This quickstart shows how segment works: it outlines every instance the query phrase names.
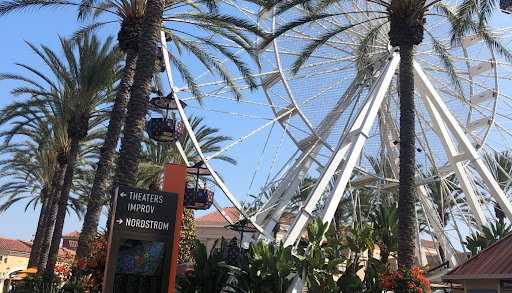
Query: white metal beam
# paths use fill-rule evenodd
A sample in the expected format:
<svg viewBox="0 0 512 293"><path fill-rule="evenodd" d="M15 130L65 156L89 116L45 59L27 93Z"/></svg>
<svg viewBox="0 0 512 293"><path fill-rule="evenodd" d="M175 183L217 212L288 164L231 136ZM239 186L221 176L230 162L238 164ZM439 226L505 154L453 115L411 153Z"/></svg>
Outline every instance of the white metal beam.
<svg viewBox="0 0 512 293"><path fill-rule="evenodd" d="M480 175L488 192L499 204L509 220L512 220L512 206L505 194L496 181L478 153L464 133L462 129L458 124L456 119L451 113L440 97L426 78L424 73L419 65L415 62L414 66L416 72L420 78L424 82L430 93L429 98L429 102L439 113L446 123L445 125L447 126L463 151L469 159L471 164Z"/></svg>
<svg viewBox="0 0 512 293"><path fill-rule="evenodd" d="M444 232L444 228L442 225L438 215L432 203L432 200L428 198L428 193L425 186L417 186L416 189L418 198L426 216L431 224L435 234L441 246L448 257L451 268L459 264L456 254L452 246L449 241Z"/></svg>
<svg viewBox="0 0 512 293"><path fill-rule="evenodd" d="M415 63L414 65L416 73L420 76L422 80L426 81L426 85L432 94L428 97L430 101L446 122L446 125L450 130L453 136L457 141L469 160L471 165L474 167L481 177L489 194L498 202L508 219L512 221L512 206L505 194L496 181L478 153L464 133L464 132L457 122L457 121L427 79L419 64Z"/></svg>
<svg viewBox="0 0 512 293"><path fill-rule="evenodd" d="M311 166L315 158L322 148L322 144L318 141L313 144L309 144L291 168L281 184L278 187L257 214L255 222L259 224L263 223L271 208L276 205L270 217L264 227L264 231L272 231L275 226L278 222L290 200ZM330 112L322 121L319 125L317 132L319 137L327 137L331 132L343 111L349 104L351 100L350 97L354 95L363 80L363 75L358 75L353 81ZM265 235L260 235L261 239Z"/></svg>
<svg viewBox="0 0 512 293"><path fill-rule="evenodd" d="M288 246L294 243L307 223L316 205L320 199L332 177L335 173L343 159L345 160L336 181L333 189L330 193L321 215L322 221L330 223L333 217L338 204L343 194L357 160L378 112L380 106L399 62L399 58L397 53L393 53L393 57L389 60L380 76L374 84L369 94L367 102L360 110L356 119L351 126L350 131L344 135L315 185L310 193L303 209L299 212L284 239L284 245Z"/></svg>
<svg viewBox="0 0 512 293"><path fill-rule="evenodd" d="M487 226L487 221L474 190L471 184L469 175L467 173L463 164L465 160L465 153L460 154L451 138L450 134L448 130L447 124L454 123L458 126L457 121L445 121L438 109L432 102L433 96L437 96L439 97L438 104L444 106L450 115L449 111L441 100L436 91L424 74L418 64L415 61L414 65L415 75L415 83L418 91L431 118L435 132L439 137L451 166L459 182L461 188L467 200L467 202L479 226Z"/></svg>

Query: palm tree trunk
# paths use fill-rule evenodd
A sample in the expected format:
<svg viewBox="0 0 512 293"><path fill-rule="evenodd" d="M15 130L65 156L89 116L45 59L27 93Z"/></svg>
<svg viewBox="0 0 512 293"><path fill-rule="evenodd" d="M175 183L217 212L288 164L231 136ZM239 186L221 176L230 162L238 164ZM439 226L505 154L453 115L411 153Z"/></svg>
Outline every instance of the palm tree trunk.
<svg viewBox="0 0 512 293"><path fill-rule="evenodd" d="M399 187L398 224L398 258L399 266L404 269L411 269L414 263L415 213L415 117L413 59L413 45L408 46L400 46L400 58L401 56L399 72L400 124L400 183Z"/></svg>
<svg viewBox="0 0 512 293"><path fill-rule="evenodd" d="M45 227L44 228L44 223L45 215L48 213L50 200L48 192L48 188L44 187L41 191L41 197L43 200L36 231L33 243L31 249L29 260L27 267L29 268L36 267L38 262L39 255L41 254L41 250L44 231Z"/></svg>
<svg viewBox="0 0 512 293"><path fill-rule="evenodd" d="M57 213L58 205L58 200L62 187L67 166L67 157L59 160L59 165L55 173L54 177L52 181L52 194L50 198L50 203L48 207L48 212L45 216L44 223L45 228L41 248L41 252L39 258L38 265L37 263L38 274L43 274L47 263L55 221ZM64 157L68 154L59 154L59 156Z"/></svg>
<svg viewBox="0 0 512 293"><path fill-rule="evenodd" d="M78 154L80 138L75 136L76 137L71 137L70 151L68 157L68 162L62 187L59 199L58 200L58 210L50 248L45 273L49 280L52 279L55 266L57 260L64 223L67 211L69 197L73 181L76 159Z"/></svg>
<svg viewBox="0 0 512 293"><path fill-rule="evenodd" d="M162 0L148 0L146 6L146 13L143 21L140 39L138 56L130 100L127 107L127 113L125 121L124 134L121 143L120 154L116 171L114 188L121 185L131 186L135 185L141 145L144 133L148 102L148 97L150 93L152 77L154 72L157 46L162 21L163 11L163 4Z"/></svg>
<svg viewBox="0 0 512 293"><path fill-rule="evenodd" d="M79 240L75 258L78 259L85 257L90 251L90 241L95 237L101 214L102 208L105 203L105 195L111 167L113 165L116 149L120 134L126 108L130 95L130 88L133 83L133 81L138 54L137 50L129 49L126 52L125 65L110 117L108 128L100 155L93 185L91 192L83 225Z"/></svg>

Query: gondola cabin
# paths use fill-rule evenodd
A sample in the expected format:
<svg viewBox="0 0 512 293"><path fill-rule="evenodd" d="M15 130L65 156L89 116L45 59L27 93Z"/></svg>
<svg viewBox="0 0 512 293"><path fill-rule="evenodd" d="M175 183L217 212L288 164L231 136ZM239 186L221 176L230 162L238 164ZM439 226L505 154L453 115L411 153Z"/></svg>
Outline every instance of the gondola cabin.
<svg viewBox="0 0 512 293"><path fill-rule="evenodd" d="M208 188L207 183L200 183L199 176L207 176L211 175L210 171L206 167L202 167L202 162L201 162L191 167L187 168L187 173L194 178L193 182L190 179L185 188L184 199L184 207L191 209L202 210L207 210L212 206L214 197L214 192Z"/></svg>
<svg viewBox="0 0 512 293"><path fill-rule="evenodd" d="M183 125L179 122L172 119L166 118L151 118L148 123L147 130L149 137L156 141L163 142L174 142L178 141L181 136L183 132Z"/></svg>
<svg viewBox="0 0 512 293"><path fill-rule="evenodd" d="M151 118L148 123L147 127L147 131L150 138L157 141L162 142L175 142L179 140L183 132L183 124L168 117L168 112L165 117L161 118ZM178 108L176 102L173 97L173 92L166 96L157 97L150 99L150 104L154 105L155 107L167 110L167 112L170 110L175 110ZM182 108L186 107L186 103L179 101Z"/></svg>
<svg viewBox="0 0 512 293"><path fill-rule="evenodd" d="M249 254L253 254L251 247L247 242L248 247L244 248L242 244L242 240L244 239L244 233L254 233L258 230L246 219L242 219L232 224L225 226L226 229L229 229L240 233L240 241L236 237L230 240L229 242L223 241L221 245L221 250L223 254L223 258L226 264L236 266L238 263L238 257L242 254L246 255Z"/></svg>
<svg viewBox="0 0 512 293"><path fill-rule="evenodd" d="M214 195L213 191L203 188L197 188L199 189L191 188L186 188L185 190L184 207L192 209L200 209L205 210L210 208L213 203L213 199Z"/></svg>

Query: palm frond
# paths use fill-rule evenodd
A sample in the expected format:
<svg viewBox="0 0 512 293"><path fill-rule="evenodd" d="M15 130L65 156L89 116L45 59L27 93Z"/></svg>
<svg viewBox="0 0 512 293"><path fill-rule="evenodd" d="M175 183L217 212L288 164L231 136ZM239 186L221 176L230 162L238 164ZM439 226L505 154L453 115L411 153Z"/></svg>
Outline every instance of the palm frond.
<svg viewBox="0 0 512 293"><path fill-rule="evenodd" d="M309 43L301 52L297 58L292 65L292 74L296 74L302 66L311 56L315 51L318 48L325 44L328 40L342 32L355 26L356 25L350 25L348 26L344 26L335 28L329 30L323 34L318 38Z"/></svg>
<svg viewBox="0 0 512 293"><path fill-rule="evenodd" d="M78 6L78 4L74 2L70 1L60 0L17 0L13 1L6 1L0 2L0 16L2 16L12 12L19 11L49 7L58 7L71 5L72 6Z"/></svg>
<svg viewBox="0 0 512 293"><path fill-rule="evenodd" d="M113 23L118 21L108 21L106 22L98 22L94 23L84 26L80 27L77 31L73 32L72 36L70 37L70 41L74 43L79 43L81 39L82 39L88 35L94 33L99 29L105 25L108 24Z"/></svg>
<svg viewBox="0 0 512 293"><path fill-rule="evenodd" d="M460 82L460 78L452 61L454 59L449 52L447 47L433 35L427 31L427 32L431 37L432 41L432 45L436 53L441 60L442 63L447 72L449 80L451 81L454 86L457 93L457 97L463 101L466 101L466 97L464 95L464 91Z"/></svg>
<svg viewBox="0 0 512 293"><path fill-rule="evenodd" d="M357 53L356 62L356 66L360 69L367 67L368 61L369 56L370 58L370 54L372 47L375 43L375 41L379 35L379 32L381 32L382 28L387 22L384 22L379 25L374 27L367 33L358 46Z"/></svg>

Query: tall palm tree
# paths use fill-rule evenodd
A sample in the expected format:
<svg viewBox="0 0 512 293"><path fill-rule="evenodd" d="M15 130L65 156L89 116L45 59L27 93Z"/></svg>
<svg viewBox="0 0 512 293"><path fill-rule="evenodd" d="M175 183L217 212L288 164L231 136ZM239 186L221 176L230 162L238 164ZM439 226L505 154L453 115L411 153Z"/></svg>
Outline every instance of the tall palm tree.
<svg viewBox="0 0 512 293"><path fill-rule="evenodd" d="M34 241L34 248L31 252L29 263L34 266L38 266L43 271L45 267L56 214L55 203L55 198L61 188L64 177L64 171L67 165L67 158L69 151L69 140L67 134L67 123L60 105L54 105L47 103L46 98L40 98L36 95L46 92L41 85L39 93L35 91L32 98L26 101L20 102L15 102L2 109L0 117L0 124L11 123L11 129L2 133L4 140L3 146L6 148L12 147L12 139L16 136L25 136L29 139L33 139L33 133L39 133L50 138L48 148L53 150L56 154L56 164L53 171L53 176L51 180L51 188L48 193L48 201L41 211L43 218L41 227L45 229L36 234ZM12 74L0 74L0 80L6 79L27 80L24 76ZM26 93L27 87L21 87L12 90L11 92L14 96ZM53 82L37 71L32 71L48 82L52 88ZM51 94L57 96L61 93L57 91L51 91ZM41 53L37 48L29 44L35 51ZM50 135L46 129L47 125L51 130ZM48 48L44 47L42 49L51 52ZM37 82L32 84L38 86ZM42 142L36 138L35 141Z"/></svg>
<svg viewBox="0 0 512 293"><path fill-rule="evenodd" d="M74 54L71 42L64 40L60 41L69 67L61 71L62 76L58 76L69 93L68 99L64 101L68 125L67 130L70 141L70 151L68 157L68 163L58 204L59 205L48 262L46 269L47 273L53 275L54 268L56 263L66 214L65 210L73 182L76 161L80 147L80 142L87 137L89 129L99 126L102 121L101 108L110 99L113 85L118 79L120 69L119 64L122 58L120 51L112 47L113 38L108 38L102 45L96 36L85 36L78 45L78 56Z"/></svg>
<svg viewBox="0 0 512 293"><path fill-rule="evenodd" d="M163 183L163 179L164 167L166 163L184 164L185 163L175 144L169 143L156 142L150 139L145 139L144 144L144 151L141 157L137 182L138 187L160 190ZM220 130L216 128L211 128L204 124L202 117L190 116L189 121L199 144L204 153L214 153L220 150L223 143L231 140L232 138L218 134ZM190 209L184 209L181 225L178 263L191 261L192 256L191 251L194 245L195 233L195 221L194 210ZM200 158L192 142L188 133L184 133L180 139L185 154L189 162L199 162ZM219 156L214 158L233 164L237 164L235 160L229 157L223 156Z"/></svg>
<svg viewBox="0 0 512 293"><path fill-rule="evenodd" d="M45 229L45 215L48 211L53 192L52 179L54 178L57 167L57 153L51 145L53 144L53 138L49 124L43 123L39 123L44 129L37 128L27 132L37 140L27 140L2 149L2 153L8 156L8 159L0 161L1 171L5 178L9 180L0 186L0 198L7 200L0 206L0 212L7 210L13 205L23 200L28 200L25 207L26 211L31 205L34 210L41 204L39 218L29 260L28 267L37 267L42 246L42 239ZM84 192L74 192L78 197L70 197L68 203L67 211L69 214L72 210L81 220L85 212L83 197Z"/></svg>
<svg viewBox="0 0 512 293"><path fill-rule="evenodd" d="M197 34L198 29L209 31L241 45L250 51L250 43L243 33L247 30L262 34L256 27L238 18L205 12L205 4L212 12L216 7L215 0L201 1L177 1L147 2L143 0L132 0L121 5L117 1L107 0L101 1L83 0L80 15L85 16L95 9L97 16L105 12L114 11L114 14L122 20L121 29L118 35L120 45L126 42L127 54L125 74L129 63L131 67L131 81L125 89L126 93L132 84L135 73L133 69L136 63L140 71L139 82L131 88L132 99L128 112L124 135L126 139L122 144L118 165L124 168L116 172L115 185L134 185L138 158L145 122L144 118L154 65L156 46L159 40L160 25L164 20L167 25L166 31L167 37L173 40L177 54L170 54L171 63L180 73L196 97L200 98L202 94L188 68L180 59L183 47L190 52L207 68L220 74L228 86L240 97L240 90L231 75L220 61L216 59L209 48L220 53L232 61L240 71L251 88L255 87L255 82L249 74L249 68L231 52L220 46L216 39L203 38ZM113 116L110 123L116 130L115 135L107 136L98 165L95 181L79 241L76 258L83 257L89 249L89 242L95 235L104 199L109 169L112 164L120 130L122 114L116 115L120 118L114 126ZM152 20L152 26L147 27L148 31L141 37L142 21L147 12L151 12L148 23ZM148 54L142 60L138 59L139 54ZM89 28L94 28L99 24L94 24ZM130 53L136 57L129 59Z"/></svg>
<svg viewBox="0 0 512 293"><path fill-rule="evenodd" d="M105 103L109 101L112 90L112 85L116 82L119 70L119 63L122 56L118 50L112 48L112 38L108 38L103 45L99 41L95 36L87 36L79 42L76 57L72 42L61 38L61 44L64 55L64 61L60 60L55 53L48 48L43 46L41 50L31 45L32 50L40 56L53 74L52 78L42 75L38 70L27 65L19 65L28 70L47 83L43 86L39 81L21 76L7 75L5 77L25 82L27 86L15 90L17 94L41 95L41 100L30 100L29 103L38 103L42 102L51 108L53 112L57 112L60 120L65 122L64 128L67 144L67 150L62 161L67 165L61 164L59 176L60 187L55 188L50 212L52 219L49 223L53 224L53 214L55 213L55 227L53 232L47 267L49 272L53 274L53 268L55 264L66 213L66 208L74 177L75 164L80 147L80 142L87 137L89 128L94 129L105 119ZM40 269L44 269L44 262L39 264Z"/></svg>
<svg viewBox="0 0 512 293"><path fill-rule="evenodd" d="M365 66L366 62L380 31L387 33L390 45L399 48L400 57L398 90L400 113L400 171L399 202L398 210L399 218L398 260L401 268L409 268L413 266L414 256L415 215L414 210L416 205L414 196L416 167L415 162L415 113L413 64L414 58L414 47L423 41L427 12L435 10L435 14L446 16L453 28L453 42L457 43L466 32L473 32L477 34L490 45L509 58L512 56L501 44L493 39L487 27L487 20L490 14L489 10L480 12L480 2L493 2L485 1L466 0L456 12L441 0L383 0L381 1L370 1L370 7L376 11L368 11L368 16L386 20L390 26L381 25L365 29L367 35L362 37L358 50L356 59L361 67ZM304 17L285 25L277 30L274 36L275 38L289 30L314 21L326 20L330 23L339 24L338 15L329 11L329 6L338 4L343 5L341 0L330 0L308 1L292 0L290 1L274 1L269 5L277 5L276 13L282 13L297 5L301 5L309 11ZM309 43L299 55L293 65L293 72L298 72L315 50L337 35L347 30L362 24L342 24L332 27ZM450 74L454 85L460 86L448 53L445 47L428 32L431 37L434 51L440 55L447 70ZM368 1L355 1L362 7L367 7ZM371 25L371 22L365 22L365 26Z"/></svg>

